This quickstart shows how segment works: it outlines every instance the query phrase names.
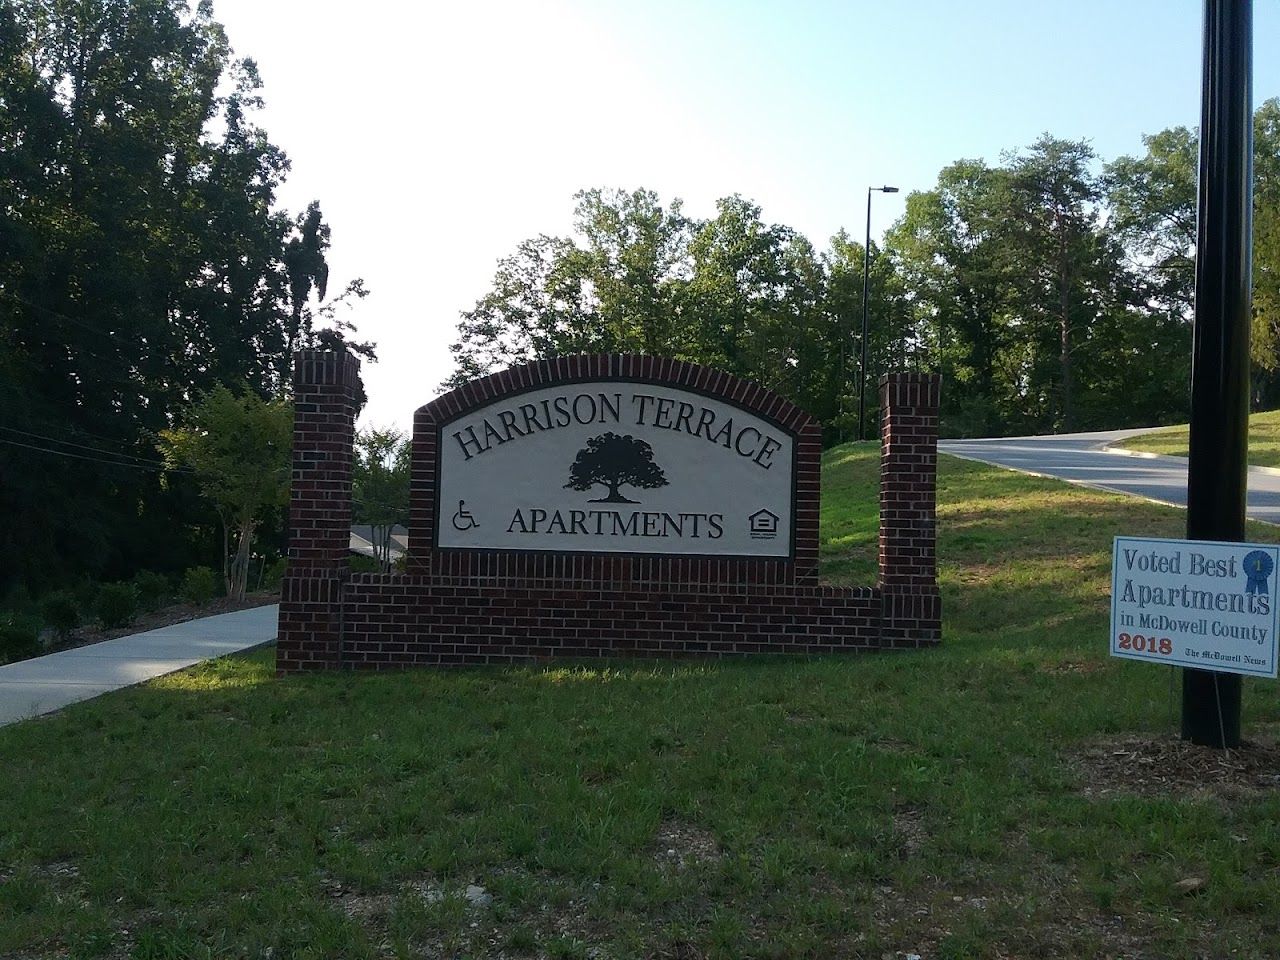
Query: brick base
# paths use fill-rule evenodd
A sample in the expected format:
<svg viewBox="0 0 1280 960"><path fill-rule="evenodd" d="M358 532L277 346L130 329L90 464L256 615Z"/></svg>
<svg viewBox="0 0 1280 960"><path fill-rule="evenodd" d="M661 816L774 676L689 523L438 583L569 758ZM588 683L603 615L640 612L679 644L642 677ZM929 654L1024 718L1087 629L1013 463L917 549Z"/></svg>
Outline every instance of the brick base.
<svg viewBox="0 0 1280 960"><path fill-rule="evenodd" d="M282 583L277 644L277 672L286 672L336 668L340 665L343 637L343 609L345 581L335 578L324 578L320 576L287 576Z"/></svg>
<svg viewBox="0 0 1280 960"><path fill-rule="evenodd" d="M936 645L941 641L941 600L937 587L927 588L920 587L908 592L882 591L882 615L880 628L883 645L893 647L914 647Z"/></svg>
<svg viewBox="0 0 1280 960"><path fill-rule="evenodd" d="M876 588L839 588L792 584L750 585L627 585L612 583L566 585L563 581L488 582L443 576L359 574L345 580L287 582L284 596L326 596L325 610L340 616L340 622L315 620L317 604L312 602L311 643L296 644L282 633L277 666L283 672L322 668L368 669L523 662L559 658L634 656L663 658L741 654L821 654L937 644L939 632L921 624L928 611L898 602L920 598L888 598ZM318 632L332 639L335 626L341 641L316 647Z"/></svg>

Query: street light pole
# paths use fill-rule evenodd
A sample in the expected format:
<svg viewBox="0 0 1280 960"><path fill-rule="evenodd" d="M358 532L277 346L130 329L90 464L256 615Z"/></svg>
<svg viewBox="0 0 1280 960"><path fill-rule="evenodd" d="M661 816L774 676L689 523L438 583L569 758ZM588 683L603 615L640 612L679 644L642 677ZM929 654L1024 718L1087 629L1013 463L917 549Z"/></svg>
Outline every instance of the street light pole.
<svg viewBox="0 0 1280 960"><path fill-rule="evenodd" d="M1205 12L1199 174L1188 486L1187 538L1194 540L1241 541L1245 540L1252 220L1252 0L1205 0ZM1181 736L1194 743L1219 748L1238 747L1241 735L1241 675L1183 668Z"/></svg>
<svg viewBox="0 0 1280 960"><path fill-rule="evenodd" d="M859 421L858 440L865 440L865 400L868 328L868 291L871 196L873 191L888 193L898 193L898 186L869 187L867 194L866 229L864 248L864 270L862 294L861 341L859 404Z"/></svg>

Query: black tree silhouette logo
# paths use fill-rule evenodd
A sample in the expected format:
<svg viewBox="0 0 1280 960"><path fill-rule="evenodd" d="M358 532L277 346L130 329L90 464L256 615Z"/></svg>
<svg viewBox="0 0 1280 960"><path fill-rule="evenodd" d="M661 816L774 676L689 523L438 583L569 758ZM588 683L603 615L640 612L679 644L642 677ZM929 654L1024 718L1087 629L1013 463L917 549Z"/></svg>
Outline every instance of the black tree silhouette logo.
<svg viewBox="0 0 1280 960"><path fill-rule="evenodd" d="M587 440L587 446L579 451L570 469L570 480L564 487L584 492L597 483L608 488L608 496L590 501L598 503L637 503L620 494L619 488L624 485L646 488L658 488L669 483L660 467L653 462L653 451L649 443L641 439L607 432Z"/></svg>

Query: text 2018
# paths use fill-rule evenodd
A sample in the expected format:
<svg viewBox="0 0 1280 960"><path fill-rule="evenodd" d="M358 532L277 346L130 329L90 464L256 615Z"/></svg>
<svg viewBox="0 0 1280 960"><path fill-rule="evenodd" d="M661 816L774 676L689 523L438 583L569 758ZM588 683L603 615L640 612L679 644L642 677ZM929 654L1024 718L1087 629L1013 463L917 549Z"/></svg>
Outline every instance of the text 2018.
<svg viewBox="0 0 1280 960"><path fill-rule="evenodd" d="M1159 638L1146 636L1139 634L1120 633L1117 638L1119 650L1132 650L1138 652L1154 653L1162 655L1168 655L1172 653L1172 641L1168 638Z"/></svg>

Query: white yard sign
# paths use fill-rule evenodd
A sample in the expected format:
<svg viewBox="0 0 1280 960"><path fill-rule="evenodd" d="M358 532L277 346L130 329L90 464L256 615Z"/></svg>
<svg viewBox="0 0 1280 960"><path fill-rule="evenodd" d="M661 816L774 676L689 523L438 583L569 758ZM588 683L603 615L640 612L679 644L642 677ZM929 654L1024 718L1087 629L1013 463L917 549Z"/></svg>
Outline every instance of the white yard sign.
<svg viewBox="0 0 1280 960"><path fill-rule="evenodd" d="M1277 677L1277 631L1280 626L1280 607L1277 603L1276 581L1280 566L1280 546L1204 541L1117 537L1114 543L1112 588L1111 655L1200 669L1270 677Z"/></svg>
<svg viewBox="0 0 1280 960"><path fill-rule="evenodd" d="M557 385L503 397L440 426L437 543L444 548L675 554L679 555L785 557L791 554L794 522L794 439L787 431L741 408L688 390L657 384L610 380Z"/></svg>

